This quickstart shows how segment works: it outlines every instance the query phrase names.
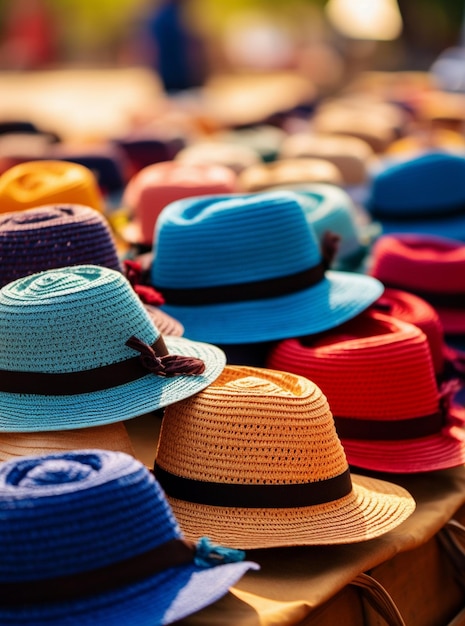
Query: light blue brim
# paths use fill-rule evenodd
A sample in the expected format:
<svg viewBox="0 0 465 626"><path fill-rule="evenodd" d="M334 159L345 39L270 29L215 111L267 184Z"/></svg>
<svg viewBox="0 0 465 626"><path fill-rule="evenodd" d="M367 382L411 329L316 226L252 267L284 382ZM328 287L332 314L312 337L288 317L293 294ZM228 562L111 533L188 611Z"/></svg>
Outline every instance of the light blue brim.
<svg viewBox="0 0 465 626"><path fill-rule="evenodd" d="M196 612L218 600L250 569L258 569L258 565L252 562L243 561L218 566L208 569L201 569L193 565L173 568L143 581L113 592L94 596L84 600L33 607L22 606L8 611L5 607L0 607L0 623L4 626L114 626L120 625L141 626L160 626L170 624Z"/></svg>
<svg viewBox="0 0 465 626"><path fill-rule="evenodd" d="M428 219L424 216L420 219L411 221L401 220L400 221L379 219L382 231L381 235L390 234L400 234L405 233L409 234L430 235L438 236L465 242L465 210L463 215L448 217L445 215L443 219Z"/></svg>
<svg viewBox="0 0 465 626"><path fill-rule="evenodd" d="M317 333L333 328L354 317L363 311L382 295L384 288L381 282L369 276L351 272L327 271L323 280L315 286L290 295L260 300L200 306L183 306L163 305L161 309L180 320L185 329L184 335L192 340L223 344L240 344L279 340Z"/></svg>
<svg viewBox="0 0 465 626"><path fill-rule="evenodd" d="M212 345L190 341L180 337L165 337L165 343L170 354L175 354L200 358L205 362L205 372L199 376L176 376L171 378L163 377L150 373L142 378L126 384L96 392L65 396L60 396L29 394L19 394L0 392L0 432L40 432L65 430L109 424L129 419L162 408L193 395L205 388L219 376L223 370L226 362L226 357L223 351Z"/></svg>

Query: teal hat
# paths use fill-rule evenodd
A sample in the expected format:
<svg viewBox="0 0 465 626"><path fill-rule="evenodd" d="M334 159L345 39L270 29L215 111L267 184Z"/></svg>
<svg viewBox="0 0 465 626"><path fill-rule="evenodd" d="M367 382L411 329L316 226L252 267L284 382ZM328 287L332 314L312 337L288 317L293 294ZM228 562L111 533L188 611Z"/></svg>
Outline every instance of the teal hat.
<svg viewBox="0 0 465 626"><path fill-rule="evenodd" d="M178 337L163 337L128 281L119 271L92 265L80 265L44 271L13 281L0 289L0 432L52 431L89 427L117 422L150 412L198 392L218 377L225 365L225 355L219 348Z"/></svg>
<svg viewBox="0 0 465 626"><path fill-rule="evenodd" d="M379 281L366 275L328 270L317 236L309 223L298 195L288 192L270 192L247 195L213 196L185 199L169 204L160 215L154 232L155 253L150 269L150 281L162 294L165 300L162 309L180 321L185 326L185 335L191 339L221 344L240 344L276 340L319 332L336 326L360 313L382 294L384 287Z"/></svg>

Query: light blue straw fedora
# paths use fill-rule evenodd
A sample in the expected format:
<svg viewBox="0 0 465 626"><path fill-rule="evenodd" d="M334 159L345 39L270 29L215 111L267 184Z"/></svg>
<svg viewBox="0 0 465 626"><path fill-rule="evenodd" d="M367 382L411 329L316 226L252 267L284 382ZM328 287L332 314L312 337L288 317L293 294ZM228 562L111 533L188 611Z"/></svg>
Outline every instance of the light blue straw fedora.
<svg viewBox="0 0 465 626"><path fill-rule="evenodd" d="M0 431L11 432L52 431L88 427L121 421L156 410L198 392L218 377L225 365L225 355L218 347L177 337L163 337L128 281L120 272L95 265L76 265L33 274L7 284L0 291Z"/></svg>
<svg viewBox="0 0 465 626"><path fill-rule="evenodd" d="M5 462L0 469L0 623L5 626L113 626L127 624L133 626L155 626L173 623L211 604L221 597L250 569L258 569L258 564L244 560L245 552L214 545L204 536L196 543L186 541L159 484L144 465L125 453L90 449L39 456L30 456Z"/></svg>
<svg viewBox="0 0 465 626"><path fill-rule="evenodd" d="M184 324L186 338L220 344L238 344L276 340L319 332L338 325L364 310L382 294L384 287L379 281L366 275L326 270L332 250L321 250L318 238L308 221L299 198L293 193L281 191L248 195L214 196L186 199L171 203L161 213L155 229L155 254L150 267L150 281L166 300L161 308Z"/></svg>

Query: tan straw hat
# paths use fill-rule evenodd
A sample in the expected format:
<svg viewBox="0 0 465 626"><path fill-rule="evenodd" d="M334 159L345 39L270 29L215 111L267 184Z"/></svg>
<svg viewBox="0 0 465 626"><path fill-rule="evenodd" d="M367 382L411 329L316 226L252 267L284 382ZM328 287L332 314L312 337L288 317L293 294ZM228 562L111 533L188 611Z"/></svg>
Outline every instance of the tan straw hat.
<svg viewBox="0 0 465 626"><path fill-rule="evenodd" d="M17 457L41 455L80 449L100 449L123 452L135 457L136 455L128 433L124 424L118 421L118 423L79 429L50 432L30 432L24 433L16 432L12 433L4 432L0 433L0 463Z"/></svg>
<svg viewBox="0 0 465 626"><path fill-rule="evenodd" d="M154 471L166 494L182 530L190 540L207 534L213 541L221 540L229 546L247 549L299 545L341 544L364 541L381 535L396 527L414 511L415 503L409 493L399 486L377 479L350 474L344 451L337 436L331 411L321 389L308 379L297 375L260 368L227 365L221 376L207 388L187 400L176 403L166 409L162 424Z"/></svg>

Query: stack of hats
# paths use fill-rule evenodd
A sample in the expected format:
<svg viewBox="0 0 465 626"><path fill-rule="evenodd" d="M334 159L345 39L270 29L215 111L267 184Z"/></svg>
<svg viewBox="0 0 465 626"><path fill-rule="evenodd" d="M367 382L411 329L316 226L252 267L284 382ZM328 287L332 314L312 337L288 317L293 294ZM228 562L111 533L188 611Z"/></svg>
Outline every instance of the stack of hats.
<svg viewBox="0 0 465 626"><path fill-rule="evenodd" d="M318 238L308 220L298 195L291 192L279 191L248 195L212 196L201 198L188 198L171 203L159 216L154 238L155 253L149 271L149 282L162 294L165 302L160 308L183 323L186 337L219 345L228 353L229 346L243 345L242 359L253 353L256 344L318 332L338 325L360 313L381 295L384 286L375 278L354 272L330 271L328 267L335 250L332 237L325 241L322 252ZM235 364L246 364L243 359Z"/></svg>

